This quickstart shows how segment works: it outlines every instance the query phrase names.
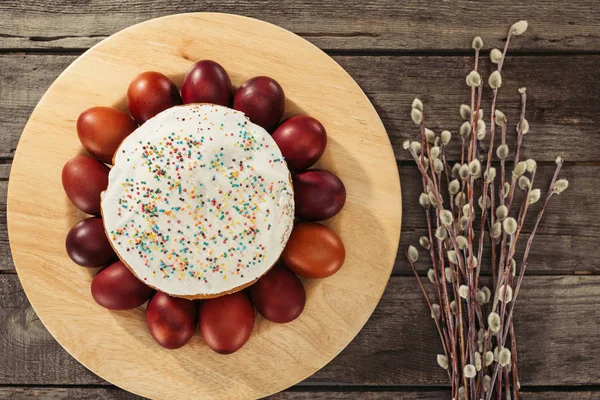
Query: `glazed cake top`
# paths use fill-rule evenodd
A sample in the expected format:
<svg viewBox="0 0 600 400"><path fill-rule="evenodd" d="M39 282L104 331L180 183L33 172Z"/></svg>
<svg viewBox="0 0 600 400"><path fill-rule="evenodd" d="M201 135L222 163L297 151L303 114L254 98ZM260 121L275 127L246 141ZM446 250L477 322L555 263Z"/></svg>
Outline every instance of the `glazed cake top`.
<svg viewBox="0 0 600 400"><path fill-rule="evenodd" d="M121 259L143 282L165 293L182 296L209 297L228 292L250 283L260 277L277 261L291 233L294 214L293 190L288 168L276 143L264 129L252 123L240 112L221 106L205 104L193 104L167 109L145 123L124 140L114 157L114 166L110 171L108 188L102 195L102 212L106 231L112 245Z"/></svg>

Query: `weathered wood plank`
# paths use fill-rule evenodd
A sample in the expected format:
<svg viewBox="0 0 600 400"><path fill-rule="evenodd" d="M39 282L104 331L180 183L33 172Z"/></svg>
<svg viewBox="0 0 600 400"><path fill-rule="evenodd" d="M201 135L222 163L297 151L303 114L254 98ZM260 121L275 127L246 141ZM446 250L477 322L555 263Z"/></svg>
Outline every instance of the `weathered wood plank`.
<svg viewBox="0 0 600 400"><path fill-rule="evenodd" d="M142 1L96 0L89 1L37 0L24 2L17 0L4 0L0 6L0 18L3 22L0 32L0 48L87 48L109 35L130 25L156 17L177 13L203 11L240 14L271 22L298 33L322 48L331 49L404 50L452 50L469 48L473 35L477 34L494 46L499 46L510 25L517 20L526 19L530 21L530 28L517 46L522 49L545 51L592 51L600 49L600 33L597 28L600 18L593 11L597 2L575 1L562 3L546 0L533 0L523 4L505 1L486 1L475 6L466 0L437 4L434 8L421 1L414 0L399 2L385 0L349 1L342 5L335 2L323 2L314 0L242 2L236 0L206 1L199 4L181 0L158 0L150 3Z"/></svg>
<svg viewBox="0 0 600 400"><path fill-rule="evenodd" d="M595 340L600 314L598 307L600 276L532 277L525 280L516 315L516 325L519 339L519 358L522 372L521 381L524 386L567 385L596 385L600 383L600 371L595 367L600 351ZM447 379L435 363L435 356L440 349L436 332L416 283L412 277L392 277L380 304L367 324L351 344L331 363L306 381L305 384L409 385L445 385ZM0 321L0 342L3 349L3 361L0 365L0 382L6 385L16 384L42 385L103 384L102 380L77 363L54 341L30 307L15 275L0 275Z"/></svg>
<svg viewBox="0 0 600 400"><path fill-rule="evenodd" d="M334 388L330 390L304 390L301 386L266 398L276 400L328 399L332 400L345 399L382 400L437 400L450 398L449 390L432 390L425 388L398 388L398 390L383 390L369 389L361 390L351 387ZM68 388L36 387L5 387L0 389L0 398L15 400L26 400L38 398L48 400L140 400L144 398L126 392L118 388L113 387L101 388L80 388L76 387ZM564 392L543 391L529 392L525 389L522 393L525 400L554 400L558 399L565 400L591 400L596 398L598 392L588 391Z"/></svg>
<svg viewBox="0 0 600 400"><path fill-rule="evenodd" d="M596 273L600 267L600 252L589 251L600 247L600 210L595 205L595 191L600 182L600 167L576 166L565 166L564 174L571 182L570 189L554 199L540 227L532 248L529 272L535 274L570 274L576 272ZM415 167L401 167L401 180L403 192L403 229L400 246L393 273L406 275L411 273L405 262L403 252L408 245L418 243L418 238L427 233L424 214L417 201L419 190L418 172ZM15 270L11 255L6 227L6 195L8 183L3 179L8 177L8 165L0 165L0 271L8 271ZM539 166L538 181L545 191L553 170L552 165ZM517 259L520 259L529 235L525 234L522 238L517 253ZM535 214L531 213L524 230L529 231ZM486 245L484 264L490 260L489 246ZM418 268L427 269L429 265L422 263ZM580 207L587 209L587 213L580 213Z"/></svg>
<svg viewBox="0 0 600 400"><path fill-rule="evenodd" d="M531 132L526 136L522 153L523 157L533 157L539 161L552 161L560 153L566 160L581 162L586 161L597 162L597 147L582 144L596 142L599 118L595 107L600 101L600 76L597 72L600 64L600 55L566 57L544 56L531 56L515 57L508 60L504 69L505 86L500 93L498 105L510 118L509 145L514 149L514 126L518 117L519 98L516 89L524 85L528 86L529 110L527 117L531 125ZM464 82L464 77L472 67L469 57L387 57L335 56L336 60L351 74L371 99L385 124L398 160L408 160L410 155L402 149L402 141L418 136L410 117L410 105L414 97L420 97L425 103L426 119L433 130L449 129L456 133L461 122L457 107L462 103L470 102L470 93ZM24 126L36 103L56 77L74 60L76 56L44 55L0 55L0 68L4 74L0 94L0 158L11 158ZM576 74L561 74L560 80L553 74L555 70L580 72ZM490 71L489 63L484 59L482 71ZM452 156L457 156L459 146L454 145ZM581 84L580 76L585 76L585 85ZM489 99L485 97L484 108Z"/></svg>

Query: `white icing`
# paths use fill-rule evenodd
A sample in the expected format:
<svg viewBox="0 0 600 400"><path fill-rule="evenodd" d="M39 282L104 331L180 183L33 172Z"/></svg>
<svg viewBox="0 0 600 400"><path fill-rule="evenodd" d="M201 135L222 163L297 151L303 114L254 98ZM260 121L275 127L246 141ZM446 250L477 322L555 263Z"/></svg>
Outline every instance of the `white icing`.
<svg viewBox="0 0 600 400"><path fill-rule="evenodd" d="M107 189L102 195L102 211L106 230L113 246L120 257L142 281L168 294L194 296L220 294L253 281L265 273L278 259L289 237L293 223L294 208L293 191L287 166L276 143L264 129L252 123L240 112L225 107L206 104L196 104L170 108L149 120L124 140L116 154Z"/></svg>

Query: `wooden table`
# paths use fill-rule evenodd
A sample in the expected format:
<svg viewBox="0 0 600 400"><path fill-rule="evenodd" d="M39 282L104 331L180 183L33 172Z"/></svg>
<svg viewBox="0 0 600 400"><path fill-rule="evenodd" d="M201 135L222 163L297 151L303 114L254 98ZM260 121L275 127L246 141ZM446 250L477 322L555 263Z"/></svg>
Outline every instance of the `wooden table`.
<svg viewBox="0 0 600 400"><path fill-rule="evenodd" d="M418 95L426 104L436 128L457 129L460 123L458 105L469 100L463 78L470 69L470 43L475 33L484 39L486 49L500 47L509 24L527 18L531 28L513 44L503 75L507 83L498 106L509 115L517 116L518 86L528 86L530 131L521 154L538 159L538 182L548 183L556 155L561 154L567 161L563 170L572 186L551 204L538 232L516 317L521 379L526 399L590 399L600 397L600 348L595 341L600 323L600 278L596 274L600 261L600 208L597 201L600 184L600 143L598 106L600 101L600 14L593 11L596 1L559 2L538 0L513 4L501 1L475 3L465 0L432 4L422 1L353 0L343 4L333 0L244 2L236 0L207 1L196 4L188 0L123 1L115 0L64 1L54 0L3 0L0 4L0 266L0 398L23 399L36 395L51 399L91 398L129 399L135 397L103 381L75 361L50 336L28 303L12 264L6 229L6 194L12 158L22 130L36 102L61 71L90 46L118 30L141 21L168 14L195 11L215 11L237 13L269 21L300 34L332 55L359 83L380 113L395 148L402 181L404 216L401 249L414 242L424 232L425 220L417 202L420 183L418 172L401 147L402 141L416 135L409 114L411 100ZM403 258L399 255L387 289L375 313L356 339L330 364L304 382L274 397L284 399L324 398L421 399L450 398L446 378L434 362L440 346L416 282ZM483 60L483 71L491 71L488 61ZM524 228L531 231L531 219Z"/></svg>

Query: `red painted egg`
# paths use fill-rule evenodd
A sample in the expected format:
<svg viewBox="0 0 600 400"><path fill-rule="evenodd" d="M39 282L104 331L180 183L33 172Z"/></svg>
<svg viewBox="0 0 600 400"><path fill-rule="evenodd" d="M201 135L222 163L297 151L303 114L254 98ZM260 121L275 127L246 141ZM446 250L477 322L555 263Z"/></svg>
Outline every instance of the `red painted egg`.
<svg viewBox="0 0 600 400"><path fill-rule="evenodd" d="M92 296L98 304L108 309L115 310L125 310L135 308L142 305L151 297L154 290L139 280L134 275L120 260L100 271L94 278L91 287Z"/></svg>
<svg viewBox="0 0 600 400"><path fill-rule="evenodd" d="M82 266L89 267L100 267L108 264L117 259L117 257L106 236L102 220L101 218L93 217L82 220L74 225L69 232L66 238L66 250L70 258L76 263Z"/></svg>
<svg viewBox="0 0 600 400"><path fill-rule="evenodd" d="M346 192L343 182L334 174L326 170L313 169L297 174L293 176L295 207L296 216L301 219L311 221L321 221L334 217L343 207L346 200Z"/></svg>
<svg viewBox="0 0 600 400"><path fill-rule="evenodd" d="M325 129L321 123L310 116L300 115L288 119L281 124L275 131L272 136L282 153L289 168L294 171L299 171L307 169L317 162L324 152L327 144L327 137Z"/></svg>
<svg viewBox="0 0 600 400"><path fill-rule="evenodd" d="M110 169L105 165L91 157L77 156L66 163L63 168L62 173L62 181L63 187L68 197L77 208L86 213L94 215L100 215L101 211L100 206L100 194L108 187L108 176Z"/></svg>
<svg viewBox="0 0 600 400"><path fill-rule="evenodd" d="M294 320L301 314L304 308L306 300L306 294L302 283L296 275L287 269L280 266L275 266L253 285L249 289L251 299L255 307L260 314L268 320L278 323L286 323Z"/></svg>
<svg viewBox="0 0 600 400"><path fill-rule="evenodd" d="M195 103L210 103L230 107L233 96L233 89L231 81L227 73L221 65L211 60L202 60L195 63L186 74L181 89L181 95L184 104Z"/></svg>
<svg viewBox="0 0 600 400"><path fill-rule="evenodd" d="M158 291L150 301L146 313L146 321L151 334L155 341L161 346L168 349L177 349L187 344L192 337L196 329L198 313L194 302L186 299L173 297Z"/></svg>
<svg viewBox="0 0 600 400"><path fill-rule="evenodd" d="M115 109L108 107L92 107L81 113L77 121L77 130L79 139L86 149L97 159L105 163L112 164L112 158L122 141L138 127L135 121L127 114Z"/></svg>
<svg viewBox="0 0 600 400"><path fill-rule="evenodd" d="M243 112L251 121L267 130L271 129L279 122L283 115L285 110L285 96L282 88L276 80L265 76L259 76L250 79L243 83L238 89L235 94L233 108Z"/></svg>
<svg viewBox="0 0 600 400"><path fill-rule="evenodd" d="M134 78L128 87L127 96L127 102L130 113L137 122L141 124L163 111L174 106L183 104L178 90L175 84L166 76L158 72L148 71L141 74Z"/></svg>
<svg viewBox="0 0 600 400"><path fill-rule="evenodd" d="M203 301L200 308L199 321L200 319L200 332L203 339L211 349L220 354L230 354L240 349L248 340L252 332L254 324L254 309L245 292L241 291L235 293L216 298Z"/></svg>

